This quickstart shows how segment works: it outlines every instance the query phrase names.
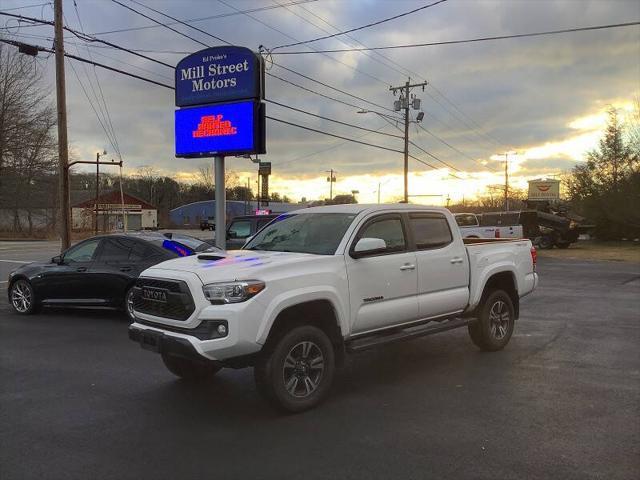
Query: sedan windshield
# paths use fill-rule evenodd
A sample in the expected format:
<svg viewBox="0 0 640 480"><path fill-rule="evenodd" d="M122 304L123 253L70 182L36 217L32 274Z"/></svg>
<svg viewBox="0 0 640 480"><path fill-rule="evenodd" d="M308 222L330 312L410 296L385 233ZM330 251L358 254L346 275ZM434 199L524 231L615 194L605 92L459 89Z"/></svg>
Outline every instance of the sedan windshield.
<svg viewBox="0 0 640 480"><path fill-rule="evenodd" d="M292 215L284 215L279 217L257 234L244 248L250 250L260 250L320 254L321 255L333 255L335 252L347 229L352 222L356 215L339 213L301 213Z"/></svg>

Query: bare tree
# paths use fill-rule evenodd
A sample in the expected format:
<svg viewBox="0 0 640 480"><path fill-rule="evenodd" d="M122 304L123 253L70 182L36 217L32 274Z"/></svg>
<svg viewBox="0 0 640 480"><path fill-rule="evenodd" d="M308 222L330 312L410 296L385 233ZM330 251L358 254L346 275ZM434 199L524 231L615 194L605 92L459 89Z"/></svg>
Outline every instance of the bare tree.
<svg viewBox="0 0 640 480"><path fill-rule="evenodd" d="M19 54L16 50L0 46L0 207L12 210L14 231L22 231L24 221L28 224L29 234L33 233L33 210L50 208L55 197L56 175L56 142L53 135L56 122L55 112L48 97L48 90L42 82L42 74L34 68L34 59Z"/></svg>

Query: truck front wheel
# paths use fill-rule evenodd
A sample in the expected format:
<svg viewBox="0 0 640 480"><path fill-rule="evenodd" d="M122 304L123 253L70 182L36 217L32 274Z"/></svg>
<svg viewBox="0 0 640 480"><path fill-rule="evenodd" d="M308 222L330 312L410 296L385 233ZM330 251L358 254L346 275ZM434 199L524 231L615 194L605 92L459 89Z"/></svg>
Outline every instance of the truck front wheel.
<svg viewBox="0 0 640 480"><path fill-rule="evenodd" d="M335 371L335 354L330 339L324 331L312 325L302 325L288 331L266 346L254 369L255 380L259 391L277 408L290 412L300 412L315 407L325 398L329 391Z"/></svg>
<svg viewBox="0 0 640 480"><path fill-rule="evenodd" d="M515 313L512 301L507 292L500 290L495 290L488 294L479 307L477 320L469 325L468 330L473 343L481 349L485 351L495 351L503 349L509 341L512 335L514 328Z"/></svg>
<svg viewBox="0 0 640 480"><path fill-rule="evenodd" d="M187 381L194 382L203 380L211 377L221 369L222 367L213 363L197 362L197 361L169 354L163 353L162 358L163 362L169 371L175 375Z"/></svg>

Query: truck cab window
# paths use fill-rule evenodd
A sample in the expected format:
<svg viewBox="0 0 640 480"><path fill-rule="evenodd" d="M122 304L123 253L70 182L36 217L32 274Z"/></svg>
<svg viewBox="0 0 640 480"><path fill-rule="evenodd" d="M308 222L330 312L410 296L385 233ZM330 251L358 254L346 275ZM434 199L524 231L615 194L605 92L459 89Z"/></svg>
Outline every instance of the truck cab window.
<svg viewBox="0 0 640 480"><path fill-rule="evenodd" d="M451 243L453 239L447 220L444 216L436 215L415 216L411 214L410 219L411 228L413 232L417 249L439 248L447 245Z"/></svg>
<svg viewBox="0 0 640 480"><path fill-rule="evenodd" d="M251 234L251 220L243 220L241 221L236 221L232 222L229 228L229 232L233 238L248 238Z"/></svg>
<svg viewBox="0 0 640 480"><path fill-rule="evenodd" d="M384 240L387 247L386 252L400 252L406 250L406 242L401 220L400 218L391 218L387 217L379 220L375 220L364 228L358 236L358 238L378 238Z"/></svg>

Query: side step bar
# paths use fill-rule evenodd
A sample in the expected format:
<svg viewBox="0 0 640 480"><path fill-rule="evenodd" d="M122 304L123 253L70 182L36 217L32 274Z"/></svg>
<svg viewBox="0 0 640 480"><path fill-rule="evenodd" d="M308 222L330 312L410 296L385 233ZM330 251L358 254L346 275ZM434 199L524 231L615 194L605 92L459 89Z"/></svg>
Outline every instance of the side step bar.
<svg viewBox="0 0 640 480"><path fill-rule="evenodd" d="M364 337L351 340L346 343L346 350L350 353L356 353L383 345L416 338L442 332L449 330L466 326L473 320L465 318L452 318L452 319L436 323L432 322L416 326L408 327L401 330L394 329L391 333L379 333Z"/></svg>

